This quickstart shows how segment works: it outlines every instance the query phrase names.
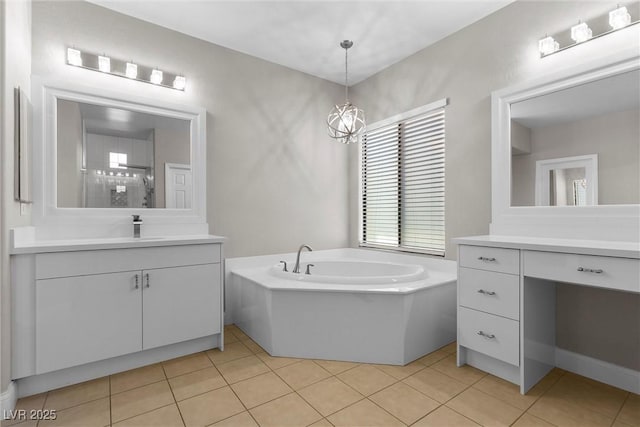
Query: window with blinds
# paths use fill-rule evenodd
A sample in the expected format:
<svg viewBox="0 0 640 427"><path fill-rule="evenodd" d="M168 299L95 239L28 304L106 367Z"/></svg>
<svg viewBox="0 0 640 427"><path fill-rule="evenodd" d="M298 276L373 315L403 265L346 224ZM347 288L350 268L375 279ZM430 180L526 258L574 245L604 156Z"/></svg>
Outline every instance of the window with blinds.
<svg viewBox="0 0 640 427"><path fill-rule="evenodd" d="M361 246L385 248L444 256L445 246L444 190L445 180L445 99L368 127L366 134L362 137L361 154Z"/></svg>

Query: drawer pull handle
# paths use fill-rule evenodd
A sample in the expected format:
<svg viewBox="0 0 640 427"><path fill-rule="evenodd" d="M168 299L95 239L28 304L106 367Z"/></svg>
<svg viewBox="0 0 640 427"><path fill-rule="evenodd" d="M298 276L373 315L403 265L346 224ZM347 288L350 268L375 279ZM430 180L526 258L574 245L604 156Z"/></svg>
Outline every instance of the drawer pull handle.
<svg viewBox="0 0 640 427"><path fill-rule="evenodd" d="M139 275L137 274L135 274L135 289L139 289Z"/></svg>
<svg viewBox="0 0 640 427"><path fill-rule="evenodd" d="M485 257L481 256L477 258L479 259L478 260L490 262L495 262L496 260L496 258L494 257Z"/></svg>
<svg viewBox="0 0 640 427"><path fill-rule="evenodd" d="M493 334L488 334L482 331L478 331L477 334L486 338L490 339L494 339L495 337L495 335Z"/></svg>
<svg viewBox="0 0 640 427"><path fill-rule="evenodd" d="M579 267L578 266L577 271L581 272L585 272L599 274L603 273L603 270L601 269L591 269L589 268Z"/></svg>
<svg viewBox="0 0 640 427"><path fill-rule="evenodd" d="M479 289L477 292L481 294L487 295L490 296L496 295L496 292L492 291L486 291L482 289Z"/></svg>

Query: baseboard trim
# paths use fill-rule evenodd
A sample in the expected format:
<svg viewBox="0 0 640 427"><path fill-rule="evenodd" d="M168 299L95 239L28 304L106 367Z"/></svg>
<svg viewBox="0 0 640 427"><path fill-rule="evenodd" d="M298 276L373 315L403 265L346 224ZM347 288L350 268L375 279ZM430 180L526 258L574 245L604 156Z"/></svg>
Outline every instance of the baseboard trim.
<svg viewBox="0 0 640 427"><path fill-rule="evenodd" d="M6 390L0 393L0 419L11 419L10 412L14 410L16 406L17 400L17 391L16 386L14 381L11 381L8 386Z"/></svg>
<svg viewBox="0 0 640 427"><path fill-rule="evenodd" d="M587 356L559 348L556 348L556 358L555 363L557 367L619 388L633 393L640 394L640 372Z"/></svg>
<svg viewBox="0 0 640 427"><path fill-rule="evenodd" d="M161 347L78 366L22 378L16 380L17 392L17 397L24 397L117 373L190 354L218 347L222 349L222 334L218 334Z"/></svg>

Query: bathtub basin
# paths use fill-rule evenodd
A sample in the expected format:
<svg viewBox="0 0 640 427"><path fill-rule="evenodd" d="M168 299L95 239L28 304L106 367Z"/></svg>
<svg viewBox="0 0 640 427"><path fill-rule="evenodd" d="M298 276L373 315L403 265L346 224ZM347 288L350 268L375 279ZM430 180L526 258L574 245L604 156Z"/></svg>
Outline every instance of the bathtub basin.
<svg viewBox="0 0 640 427"><path fill-rule="evenodd" d="M401 283L419 280L426 277L426 273L424 267L420 265L366 261L319 261L312 263L301 263L300 270L303 273L307 270L307 265L311 265L311 274L297 274L290 271L284 272L282 264L278 264L271 267L270 274L274 276L288 280L317 282L322 283L376 284L395 283ZM293 269L292 264L288 265Z"/></svg>
<svg viewBox="0 0 640 427"><path fill-rule="evenodd" d="M337 360L371 363L404 365L455 340L456 330L456 262L439 259L358 249L340 249L305 253L300 269L302 274L282 271L280 260L285 260L292 271L296 254L288 254L230 259L226 259L227 323L233 322L270 354L274 356ZM313 264L310 275L304 274L307 264Z"/></svg>

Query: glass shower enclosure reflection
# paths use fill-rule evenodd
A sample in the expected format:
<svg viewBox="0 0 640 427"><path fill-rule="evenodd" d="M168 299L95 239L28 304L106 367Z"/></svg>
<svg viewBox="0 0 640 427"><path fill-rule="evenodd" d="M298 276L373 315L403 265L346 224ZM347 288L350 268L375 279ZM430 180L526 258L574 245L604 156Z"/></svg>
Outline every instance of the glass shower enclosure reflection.
<svg viewBox="0 0 640 427"><path fill-rule="evenodd" d="M146 138L136 138L95 133L86 133L86 170L84 180L84 206L90 208L155 208L154 161L154 136L152 130Z"/></svg>

